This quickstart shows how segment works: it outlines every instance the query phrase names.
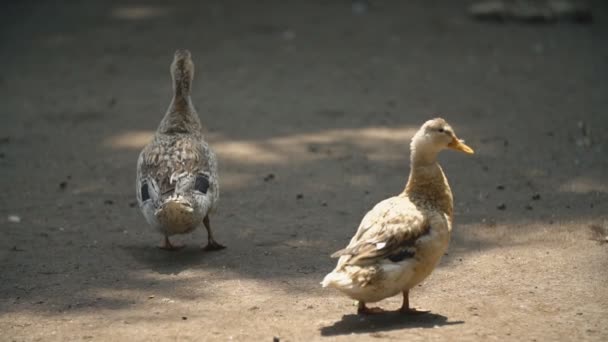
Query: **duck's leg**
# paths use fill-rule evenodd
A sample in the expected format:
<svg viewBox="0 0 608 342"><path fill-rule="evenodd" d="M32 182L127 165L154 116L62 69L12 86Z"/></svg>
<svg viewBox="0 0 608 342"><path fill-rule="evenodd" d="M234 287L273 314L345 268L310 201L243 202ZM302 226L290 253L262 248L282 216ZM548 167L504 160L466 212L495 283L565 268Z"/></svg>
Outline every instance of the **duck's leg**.
<svg viewBox="0 0 608 342"><path fill-rule="evenodd" d="M160 245L157 246L158 248L169 251L175 251L181 249L185 247L185 245L181 244L172 244L169 239L169 237L165 235L163 241Z"/></svg>
<svg viewBox="0 0 608 342"><path fill-rule="evenodd" d="M410 308L409 303L409 290L405 290L407 291L403 291L403 302L401 307L398 311L403 314L413 315L424 314L431 312L429 311L420 311L413 308Z"/></svg>
<svg viewBox="0 0 608 342"><path fill-rule="evenodd" d="M376 307L370 308L366 306L365 302L359 300L358 304L358 308L357 313L363 315L381 314L385 312L385 310L381 309L382 308Z"/></svg>
<svg viewBox="0 0 608 342"><path fill-rule="evenodd" d="M226 247L216 242L213 238L213 237L210 225L209 217L208 215L204 218L203 222L207 231L208 235L208 243L203 249L207 251L221 250L222 249L226 248Z"/></svg>

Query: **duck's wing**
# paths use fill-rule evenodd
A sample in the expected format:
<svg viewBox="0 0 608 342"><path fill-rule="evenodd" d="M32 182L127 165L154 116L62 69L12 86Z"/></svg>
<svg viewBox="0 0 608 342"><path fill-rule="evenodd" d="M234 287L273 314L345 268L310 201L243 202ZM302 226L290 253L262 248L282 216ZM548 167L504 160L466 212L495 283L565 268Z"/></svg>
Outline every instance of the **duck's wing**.
<svg viewBox="0 0 608 342"><path fill-rule="evenodd" d="M333 254L332 257L349 256L341 260L342 265L368 265L387 258L393 261L399 261L414 255L416 240L429 232L430 228L423 213L405 197L398 196L390 198L379 203L365 215L357 232L347 247Z"/></svg>
<svg viewBox="0 0 608 342"><path fill-rule="evenodd" d="M215 156L206 143L202 139L188 138L177 139L171 136L165 137L156 137L154 142L146 147L141 153L138 162L138 174L141 179L137 181L143 189L139 192L138 196L142 197L142 193L145 192L143 188L151 185L144 183L148 180L153 180L155 184L156 190L160 196L171 193L175 190L176 180L185 174L194 176L201 175L206 176L207 183L213 183L217 173L217 165Z"/></svg>

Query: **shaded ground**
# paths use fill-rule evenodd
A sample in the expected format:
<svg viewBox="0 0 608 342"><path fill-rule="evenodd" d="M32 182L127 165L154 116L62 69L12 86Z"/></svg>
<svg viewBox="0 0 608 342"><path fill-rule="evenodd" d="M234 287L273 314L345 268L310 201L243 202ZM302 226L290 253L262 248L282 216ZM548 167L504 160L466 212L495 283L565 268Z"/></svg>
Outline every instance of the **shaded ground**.
<svg viewBox="0 0 608 342"><path fill-rule="evenodd" d="M270 340L277 335L282 341L395 339L400 340L488 339L513 340L608 340L608 246L593 239L591 226L608 227L608 138L604 132L608 126L608 30L606 10L597 3L593 25L558 24L545 26L473 22L465 16L466 1L378 1L363 15L353 15L349 1L310 1L202 2L120 1L33 3L16 1L4 6L1 23L0 124L0 226L4 234L0 244L0 340ZM408 173L408 142L415 129L434 113L442 113L477 152L473 157L447 152L441 158L456 197L456 226L450 251L434 274L412 294L413 304L433 314L408 320L394 315L361 319L351 301L317 284L335 263L327 256L345 245L365 212L379 200L401 191ZM171 98L168 68L174 50L183 46L191 49L197 68L193 97L220 160L223 190L220 211L212 220L218 240L229 248L216 254L199 251L206 238L202 231L182 238L190 247L175 254L154 249L159 239L146 225L134 203L135 158L159 122ZM399 306L399 297L380 303L387 308ZM8 215L19 215L21 223L9 222Z"/></svg>

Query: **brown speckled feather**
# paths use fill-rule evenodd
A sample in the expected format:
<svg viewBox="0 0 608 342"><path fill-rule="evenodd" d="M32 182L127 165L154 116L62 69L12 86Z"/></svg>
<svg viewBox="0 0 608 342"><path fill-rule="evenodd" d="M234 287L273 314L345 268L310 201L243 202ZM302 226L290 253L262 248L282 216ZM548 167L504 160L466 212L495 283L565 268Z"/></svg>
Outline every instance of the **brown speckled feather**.
<svg viewBox="0 0 608 342"><path fill-rule="evenodd" d="M403 196L395 196L379 203L365 215L356 234L346 248L333 254L332 257L351 256L343 261L343 265L367 264L377 259L385 258L407 247L415 247L416 240L427 232L430 228L423 215L409 199Z"/></svg>
<svg viewBox="0 0 608 342"><path fill-rule="evenodd" d="M142 153L141 164L141 170L142 176L155 179L160 189L160 194L165 194L174 190L174 184L171 184L170 179L171 175L186 172L191 174L202 173L210 174L211 170L209 150L202 138L200 137L173 135L157 135L154 142L145 148Z"/></svg>

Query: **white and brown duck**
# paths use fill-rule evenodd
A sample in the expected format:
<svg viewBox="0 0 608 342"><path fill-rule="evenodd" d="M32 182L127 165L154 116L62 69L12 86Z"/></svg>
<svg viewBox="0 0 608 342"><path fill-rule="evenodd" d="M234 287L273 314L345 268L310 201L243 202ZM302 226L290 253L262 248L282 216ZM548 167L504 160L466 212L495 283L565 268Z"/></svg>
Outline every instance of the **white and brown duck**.
<svg viewBox="0 0 608 342"><path fill-rule="evenodd" d="M339 257L336 268L323 279L322 286L335 288L350 297L358 301L358 314L368 314L382 312L381 308L370 308L365 304L379 301L398 294L403 294L403 302L399 311L405 313L414 313L421 312L410 307L409 298L409 291L431 274L447 249L450 239L453 217L453 196L445 174L437 161L437 154L444 149L453 149L473 155L473 150L458 139L450 125L443 119L437 118L425 122L411 140L411 169L406 187L399 195L383 200L365 215L357 231L347 247L333 254L332 257Z"/></svg>

